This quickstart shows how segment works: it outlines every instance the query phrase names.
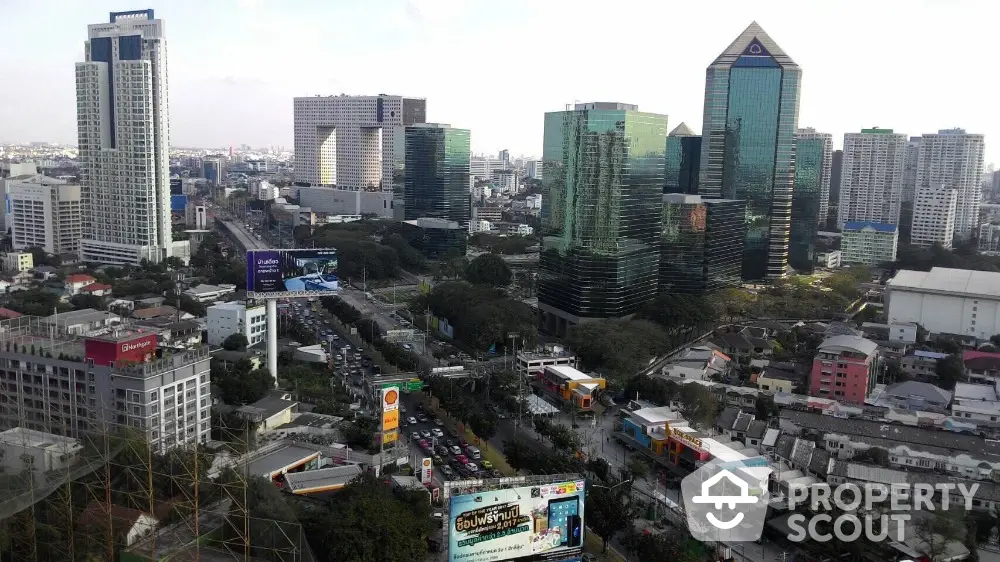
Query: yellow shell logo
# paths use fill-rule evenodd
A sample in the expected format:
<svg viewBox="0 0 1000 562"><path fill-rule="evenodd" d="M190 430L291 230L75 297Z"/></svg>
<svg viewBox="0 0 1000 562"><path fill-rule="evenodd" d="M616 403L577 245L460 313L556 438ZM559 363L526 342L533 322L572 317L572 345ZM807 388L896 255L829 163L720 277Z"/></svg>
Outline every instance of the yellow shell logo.
<svg viewBox="0 0 1000 562"><path fill-rule="evenodd" d="M387 405L391 405L395 404L398 400L398 392L393 389L386 391L385 395L384 400Z"/></svg>
<svg viewBox="0 0 1000 562"><path fill-rule="evenodd" d="M423 466L430 466L431 464L431 459L429 459L425 458L424 460L423 458Z"/></svg>

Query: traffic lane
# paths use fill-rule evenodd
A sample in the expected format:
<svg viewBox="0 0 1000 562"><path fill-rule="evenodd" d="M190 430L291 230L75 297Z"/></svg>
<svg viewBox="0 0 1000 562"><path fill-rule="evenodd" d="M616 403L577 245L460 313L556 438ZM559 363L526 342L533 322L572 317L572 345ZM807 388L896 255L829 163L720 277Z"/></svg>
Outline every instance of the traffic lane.
<svg viewBox="0 0 1000 562"><path fill-rule="evenodd" d="M433 457L434 453L429 454L419 447L418 441L426 438L413 439L412 432L431 431L436 428L442 430L444 437L432 437L426 440L432 443L432 449L438 445L443 445L447 447L449 442L455 445L460 445L461 441L460 437L450 435L446 426L436 424L433 417L417 409L417 403L412 394L403 394L400 431L405 435L401 436L408 441L411 451L415 456L416 462L425 457ZM454 478L447 478L441 470L441 466L435 465L434 470L435 479L440 483L447 481L467 478L451 467L455 474ZM403 426L402 423L411 417L416 417L422 413L428 416L428 421ZM442 455L442 459L445 464L450 466L453 462L457 462L457 456L449 451L448 455ZM470 459L480 470L476 477L482 476L482 470L481 461Z"/></svg>

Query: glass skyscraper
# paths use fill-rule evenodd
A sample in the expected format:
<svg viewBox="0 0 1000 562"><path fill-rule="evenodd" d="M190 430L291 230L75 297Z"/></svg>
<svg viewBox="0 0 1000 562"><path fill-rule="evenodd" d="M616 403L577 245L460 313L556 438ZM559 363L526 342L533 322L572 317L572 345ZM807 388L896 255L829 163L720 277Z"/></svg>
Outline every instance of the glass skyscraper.
<svg viewBox="0 0 1000 562"><path fill-rule="evenodd" d="M667 138L666 153L666 181L664 193L698 194L698 177L700 170L701 148L701 137L693 133L685 123L682 123L671 131Z"/></svg>
<svg viewBox="0 0 1000 562"><path fill-rule="evenodd" d="M543 330L562 336L569 327L588 319L615 318L631 315L657 294L662 197L665 180L666 115L638 112L637 106L617 103L576 104L573 110L546 113L544 126L542 224L544 234L539 273L539 307Z"/></svg>
<svg viewBox="0 0 1000 562"><path fill-rule="evenodd" d="M470 223L471 205L469 190L469 183L471 148L469 130L453 128L443 124L416 124L405 127L404 220L414 220L420 218L435 218L456 222L465 227Z"/></svg>
<svg viewBox="0 0 1000 562"><path fill-rule="evenodd" d="M792 204L789 255L789 265L800 272L811 272L814 268L814 257L815 239L819 224L825 224L828 205L832 158L832 135L825 133L819 133L811 129L798 129L796 137L796 153L795 175Z"/></svg>
<svg viewBox="0 0 1000 562"><path fill-rule="evenodd" d="M728 287L738 287L741 282L741 270L745 232L745 203L741 201L718 199L702 199L699 195L665 194L663 200L659 291L663 292L701 294Z"/></svg>
<svg viewBox="0 0 1000 562"><path fill-rule="evenodd" d="M746 219L747 226L742 272L743 278L749 280L779 277L785 274L788 259L795 160L794 138L797 127L801 70L755 21L707 68L699 193L705 197L743 200L747 202Z"/></svg>

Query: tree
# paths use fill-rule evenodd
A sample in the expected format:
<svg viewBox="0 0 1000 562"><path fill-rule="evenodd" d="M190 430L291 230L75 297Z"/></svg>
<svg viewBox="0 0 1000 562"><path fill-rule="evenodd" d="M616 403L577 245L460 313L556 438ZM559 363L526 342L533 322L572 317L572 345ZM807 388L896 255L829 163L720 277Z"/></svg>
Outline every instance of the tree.
<svg viewBox="0 0 1000 562"><path fill-rule="evenodd" d="M589 484L586 491L585 518L587 524L602 540L602 552L606 552L608 544L612 541L617 534L632 527L635 516L635 511L631 497L631 481L613 477L599 484Z"/></svg>
<svg viewBox="0 0 1000 562"><path fill-rule="evenodd" d="M948 544L952 542L962 542L965 537L965 528L963 522L951 511L927 513L926 516L915 523L915 534L921 543L920 548L931 562L940 562L947 549Z"/></svg>
<svg viewBox="0 0 1000 562"><path fill-rule="evenodd" d="M241 333L234 333L227 337L223 342L222 347L227 350L234 351L245 351L249 344L247 337Z"/></svg>
<svg viewBox="0 0 1000 562"><path fill-rule="evenodd" d="M96 295L85 293L81 293L70 297L70 305L76 310L90 309L99 310L104 310L104 298Z"/></svg>
<svg viewBox="0 0 1000 562"><path fill-rule="evenodd" d="M649 476L651 472L650 467L645 461L637 457L633 457L628 461L627 468L629 473L635 478L641 479Z"/></svg>
<svg viewBox="0 0 1000 562"><path fill-rule="evenodd" d="M959 355L954 354L937 361L935 370L938 378L937 382L940 387L946 390L953 390L957 382L965 382L967 379L967 373L963 361Z"/></svg>
<svg viewBox="0 0 1000 562"><path fill-rule="evenodd" d="M489 253L480 255L470 262L465 271L465 278L471 283L475 285L485 285L493 287L505 287L509 285L512 278L512 274L511 270L501 256L495 254Z"/></svg>
<svg viewBox="0 0 1000 562"><path fill-rule="evenodd" d="M499 421L495 414L489 411L485 411L481 410L472 416L469 422L470 428L474 434L482 439L484 444L488 449L488 444L489 440L496 435L498 427Z"/></svg>
<svg viewBox="0 0 1000 562"><path fill-rule="evenodd" d="M680 387L679 399L682 405L681 411L683 416L691 423L702 428L707 428L713 425L719 411L718 399L708 387L698 384L687 384Z"/></svg>
<svg viewBox="0 0 1000 562"><path fill-rule="evenodd" d="M759 394L755 404L755 419L766 421L779 414L779 409L775 403L772 396L765 394Z"/></svg>
<svg viewBox="0 0 1000 562"><path fill-rule="evenodd" d="M212 381L220 388L222 400L227 404L234 405L252 404L265 397L269 391L275 387L275 379L267 369L252 369L252 364L243 358L219 376L213 372Z"/></svg>

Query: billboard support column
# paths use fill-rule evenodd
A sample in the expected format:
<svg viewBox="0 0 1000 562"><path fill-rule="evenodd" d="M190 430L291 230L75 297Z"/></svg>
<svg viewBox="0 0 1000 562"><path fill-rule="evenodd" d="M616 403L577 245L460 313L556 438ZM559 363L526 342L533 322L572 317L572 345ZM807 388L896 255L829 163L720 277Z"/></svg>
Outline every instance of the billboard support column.
<svg viewBox="0 0 1000 562"><path fill-rule="evenodd" d="M273 298L266 299L267 344L267 367L270 373L274 377L275 383L275 388L277 388L278 375L277 371L278 355L278 351L277 304L277 300Z"/></svg>

